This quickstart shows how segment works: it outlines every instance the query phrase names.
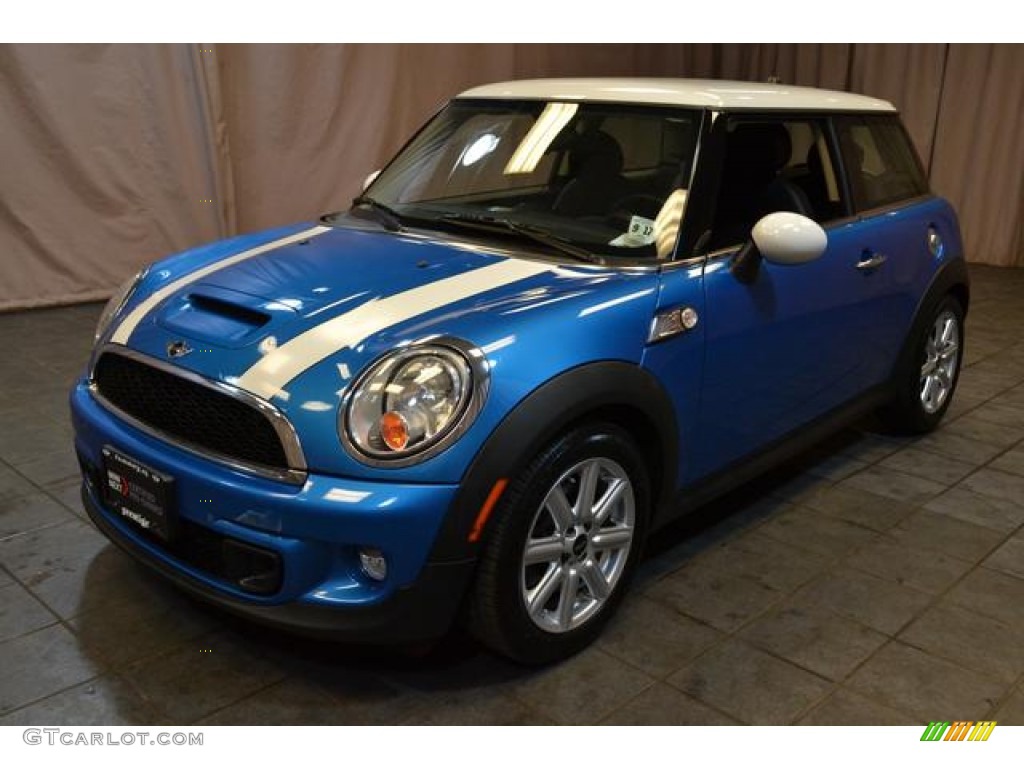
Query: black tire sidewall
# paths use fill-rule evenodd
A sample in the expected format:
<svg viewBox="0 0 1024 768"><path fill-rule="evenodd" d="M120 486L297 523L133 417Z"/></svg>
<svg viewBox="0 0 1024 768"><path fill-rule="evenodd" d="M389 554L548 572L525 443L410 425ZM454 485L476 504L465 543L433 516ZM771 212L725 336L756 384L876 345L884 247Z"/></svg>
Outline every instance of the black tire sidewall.
<svg viewBox="0 0 1024 768"><path fill-rule="evenodd" d="M650 492L648 473L639 450L626 432L612 424L595 424L573 430L557 440L536 458L510 487L500 505L484 557L490 561L481 570L476 588L495 591L489 597L500 610L491 612L492 626L477 634L486 643L520 663L543 664L562 659L581 650L597 637L622 600L641 554L649 516ZM564 633L550 633L537 626L528 614L521 595L521 571L523 550L537 511L549 490L564 472L584 460L599 457L617 462L626 472L632 485L635 503L634 539L623 573L600 611L582 626Z"/></svg>

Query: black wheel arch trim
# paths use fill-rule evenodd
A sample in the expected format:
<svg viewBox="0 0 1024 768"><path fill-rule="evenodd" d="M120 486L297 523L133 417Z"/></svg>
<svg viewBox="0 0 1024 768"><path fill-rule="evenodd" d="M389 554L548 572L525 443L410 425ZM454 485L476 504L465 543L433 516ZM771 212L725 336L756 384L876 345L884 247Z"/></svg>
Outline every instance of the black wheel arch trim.
<svg viewBox="0 0 1024 768"><path fill-rule="evenodd" d="M675 491L679 446L679 431L674 407L668 394L654 375L636 364L618 361L602 361L575 367L547 381L522 400L501 422L478 452L466 473L433 547L429 562L442 562L475 557L487 533L476 543L469 542L468 535L494 484L501 478L512 479L548 443L572 425L593 416L615 422L639 438L638 446L652 470L652 509ZM641 423L629 423L629 416L642 418Z"/></svg>
<svg viewBox="0 0 1024 768"><path fill-rule="evenodd" d="M963 292L963 308L966 316L968 308L970 293L970 280L966 261L959 257L948 261L937 270L916 309L915 318L926 308L959 287Z"/></svg>
<svg viewBox="0 0 1024 768"><path fill-rule="evenodd" d="M913 318L902 348L893 369L891 381L895 384L908 367L915 365L912 356L914 352L912 342L930 320L929 313L945 296L951 293L961 300L966 318L970 296L970 281L966 261L959 257L946 262L938 269L915 309Z"/></svg>

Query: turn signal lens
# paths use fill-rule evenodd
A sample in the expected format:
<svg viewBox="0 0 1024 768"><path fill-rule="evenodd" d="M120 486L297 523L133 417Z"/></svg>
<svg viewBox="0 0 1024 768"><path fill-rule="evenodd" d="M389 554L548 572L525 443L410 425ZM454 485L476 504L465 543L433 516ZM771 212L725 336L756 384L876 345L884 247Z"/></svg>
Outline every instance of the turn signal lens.
<svg viewBox="0 0 1024 768"><path fill-rule="evenodd" d="M399 451L405 449L409 441L409 432L407 422L400 414L393 411L388 411L381 416L379 426L380 435L384 443L392 450Z"/></svg>

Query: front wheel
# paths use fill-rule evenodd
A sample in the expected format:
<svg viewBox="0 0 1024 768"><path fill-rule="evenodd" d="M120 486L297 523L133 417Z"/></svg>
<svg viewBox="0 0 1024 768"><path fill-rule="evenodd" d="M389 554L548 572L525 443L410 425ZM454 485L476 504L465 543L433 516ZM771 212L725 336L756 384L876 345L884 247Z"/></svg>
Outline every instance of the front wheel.
<svg viewBox="0 0 1024 768"><path fill-rule="evenodd" d="M648 516L649 486L643 459L629 435L611 424L596 424L572 430L543 451L510 486L502 501L481 560L469 607L470 629L484 644L522 664L545 664L570 656L589 644L599 633L621 601L639 554Z"/></svg>
<svg viewBox="0 0 1024 768"><path fill-rule="evenodd" d="M888 425L901 432L919 434L933 430L941 420L950 404L958 381L962 359L964 332L964 309L955 297L948 295L930 313L929 320L908 342L911 346L906 362L896 374L894 400L881 414Z"/></svg>

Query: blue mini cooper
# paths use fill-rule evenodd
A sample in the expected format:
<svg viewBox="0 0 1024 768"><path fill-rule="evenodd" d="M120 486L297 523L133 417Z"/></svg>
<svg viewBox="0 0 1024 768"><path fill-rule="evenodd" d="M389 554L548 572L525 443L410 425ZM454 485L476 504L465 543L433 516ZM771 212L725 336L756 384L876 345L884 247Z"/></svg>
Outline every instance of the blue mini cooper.
<svg viewBox="0 0 1024 768"><path fill-rule="evenodd" d="M457 618L488 646L524 664L561 659L590 643L617 609L647 538L669 522L868 411L877 410L896 429L920 433L934 428L950 404L961 364L968 281L955 212L932 192L894 107L870 97L792 87L711 80L527 80L473 88L446 105L363 190L350 209L307 223L233 238L158 261L122 287L101 316L91 364L70 395L86 508L96 525L117 544L191 593L251 619L309 634L377 643L419 643L442 636Z"/></svg>

